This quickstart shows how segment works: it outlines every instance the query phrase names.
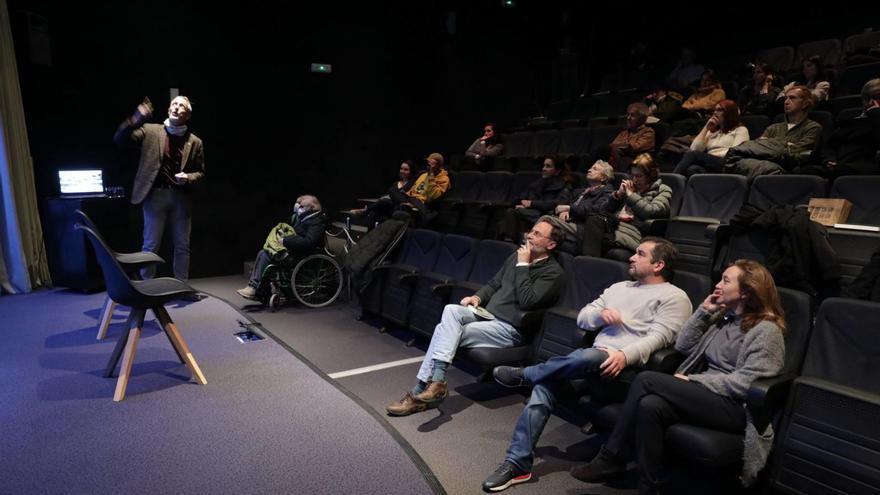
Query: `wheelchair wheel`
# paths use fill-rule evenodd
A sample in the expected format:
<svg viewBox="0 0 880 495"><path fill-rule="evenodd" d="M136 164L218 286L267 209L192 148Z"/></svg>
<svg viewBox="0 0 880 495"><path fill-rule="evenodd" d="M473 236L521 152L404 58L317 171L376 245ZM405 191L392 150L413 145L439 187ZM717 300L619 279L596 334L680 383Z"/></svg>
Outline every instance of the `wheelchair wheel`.
<svg viewBox="0 0 880 495"><path fill-rule="evenodd" d="M342 268L334 258L323 254L314 254L305 258L295 266L291 279L291 283L294 296L304 305L315 308L325 306L333 302L341 292L343 284Z"/></svg>

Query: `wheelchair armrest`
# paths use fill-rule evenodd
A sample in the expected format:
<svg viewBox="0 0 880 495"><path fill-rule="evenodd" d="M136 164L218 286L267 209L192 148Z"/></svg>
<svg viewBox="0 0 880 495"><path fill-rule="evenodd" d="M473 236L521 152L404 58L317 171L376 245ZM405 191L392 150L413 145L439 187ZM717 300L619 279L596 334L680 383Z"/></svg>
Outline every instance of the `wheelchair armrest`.
<svg viewBox="0 0 880 495"><path fill-rule="evenodd" d="M792 372L774 377L754 380L747 393L746 402L758 431L763 431L772 420L773 414L784 406L789 391L793 381L798 376Z"/></svg>
<svg viewBox="0 0 880 495"><path fill-rule="evenodd" d="M652 353L646 365L645 369L668 374L673 374L683 361L685 356L675 350L673 346L669 346Z"/></svg>

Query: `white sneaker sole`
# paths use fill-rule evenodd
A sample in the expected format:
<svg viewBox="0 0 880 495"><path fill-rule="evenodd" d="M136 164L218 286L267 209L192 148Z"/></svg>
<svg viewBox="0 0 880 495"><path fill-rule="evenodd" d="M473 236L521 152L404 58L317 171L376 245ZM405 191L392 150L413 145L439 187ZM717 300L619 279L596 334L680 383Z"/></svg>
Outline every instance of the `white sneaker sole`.
<svg viewBox="0 0 880 495"><path fill-rule="evenodd" d="M531 473L526 474L518 477L513 478L503 485L493 488L488 489L491 492L497 492L502 491L514 485L522 483L529 481L532 477Z"/></svg>

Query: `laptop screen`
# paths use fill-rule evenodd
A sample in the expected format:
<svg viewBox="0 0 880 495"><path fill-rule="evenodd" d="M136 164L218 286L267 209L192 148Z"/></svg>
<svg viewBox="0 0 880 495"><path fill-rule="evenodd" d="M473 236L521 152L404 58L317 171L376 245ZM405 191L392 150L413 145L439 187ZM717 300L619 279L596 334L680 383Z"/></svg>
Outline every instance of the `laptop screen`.
<svg viewBox="0 0 880 495"><path fill-rule="evenodd" d="M102 170L98 169L84 170L58 170L60 191L61 195L70 194L102 194L104 190L102 176Z"/></svg>

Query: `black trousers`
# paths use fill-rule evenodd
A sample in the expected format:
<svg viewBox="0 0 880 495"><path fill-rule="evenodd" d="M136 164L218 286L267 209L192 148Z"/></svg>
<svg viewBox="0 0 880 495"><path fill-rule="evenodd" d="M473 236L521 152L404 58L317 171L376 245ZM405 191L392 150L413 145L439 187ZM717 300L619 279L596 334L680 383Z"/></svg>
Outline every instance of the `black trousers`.
<svg viewBox="0 0 880 495"><path fill-rule="evenodd" d="M650 371L644 371L638 375L630 388L621 415L610 436L605 448L619 459L636 459L642 479L652 484L660 484L661 478L665 428L677 423L684 423L724 431L740 433L744 432L746 424L745 410L740 402L714 393L698 383L677 378L671 375Z"/></svg>

